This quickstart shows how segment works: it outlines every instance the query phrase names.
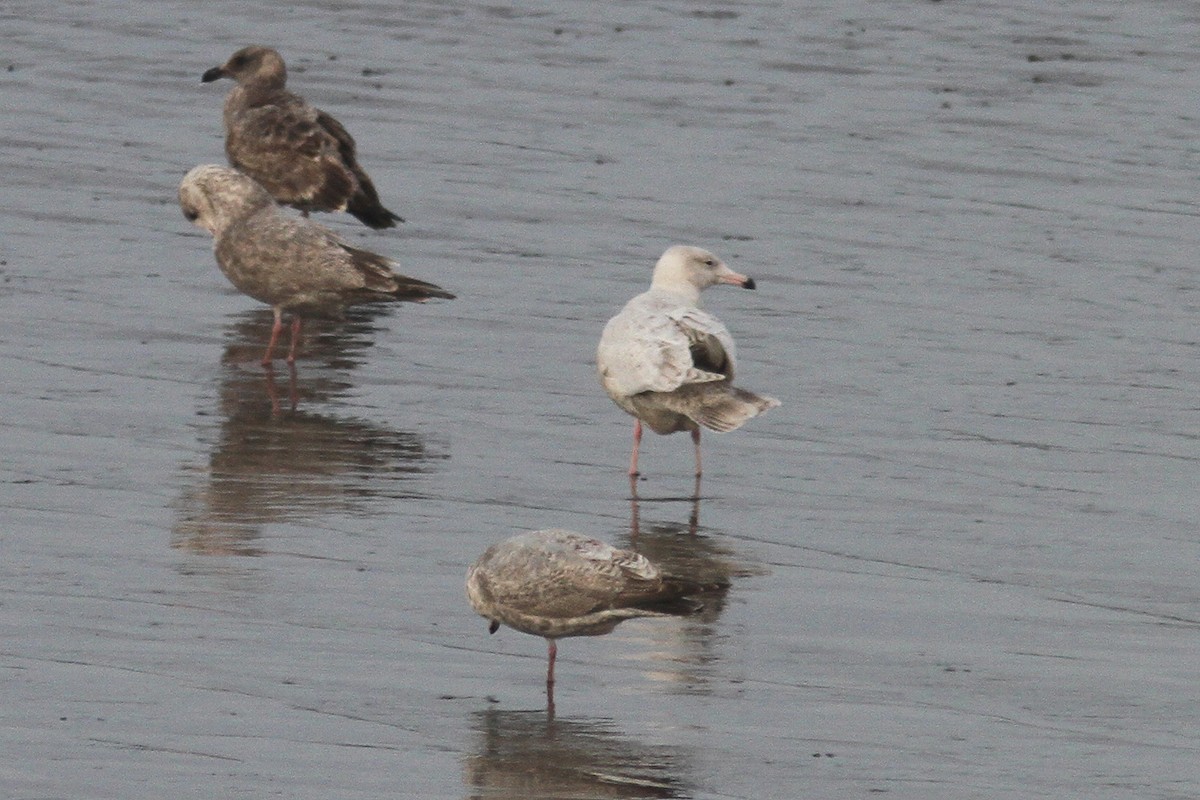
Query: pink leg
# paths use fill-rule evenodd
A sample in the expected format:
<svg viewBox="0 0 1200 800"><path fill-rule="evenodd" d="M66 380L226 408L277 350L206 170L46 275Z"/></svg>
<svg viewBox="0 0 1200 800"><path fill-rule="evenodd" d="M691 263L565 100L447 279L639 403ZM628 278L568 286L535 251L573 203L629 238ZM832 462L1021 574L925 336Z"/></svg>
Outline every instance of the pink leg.
<svg viewBox="0 0 1200 800"><path fill-rule="evenodd" d="M643 433L642 423L640 419L635 419L634 440L630 469L628 474L632 477L639 476L638 465L638 458L639 448Z"/></svg>
<svg viewBox="0 0 1200 800"><path fill-rule="evenodd" d="M695 447L695 463L696 465L695 474L697 478L701 476L702 472L700 443L701 437L701 429L698 427L691 432L691 436Z"/></svg>
<svg viewBox="0 0 1200 800"><path fill-rule="evenodd" d="M262 366L268 366L271 364L273 352L283 327L281 309L275 307L274 312L274 323L271 335L266 352L261 362Z"/></svg>
<svg viewBox="0 0 1200 800"><path fill-rule="evenodd" d="M296 358L296 350L300 335L302 323L301 317L297 315L293 317L291 329L291 340L289 352L287 359L288 365L294 365Z"/></svg>

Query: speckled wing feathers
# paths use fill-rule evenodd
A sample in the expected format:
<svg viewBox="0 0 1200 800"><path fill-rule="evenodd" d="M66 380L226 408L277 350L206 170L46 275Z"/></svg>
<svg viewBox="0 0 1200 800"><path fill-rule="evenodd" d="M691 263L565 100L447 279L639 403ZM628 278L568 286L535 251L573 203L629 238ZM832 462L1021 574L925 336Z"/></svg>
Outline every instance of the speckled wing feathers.
<svg viewBox="0 0 1200 800"><path fill-rule="evenodd" d="M404 219L383 207L373 183L357 161L355 140L335 117L308 104L303 98L285 89L286 68L280 55L269 47L251 46L236 52L225 65L205 71L201 81L208 82L228 76L238 83L228 95L224 104L225 150L230 163L261 183L279 202L306 211L346 211L376 230L393 227Z"/></svg>
<svg viewBox="0 0 1200 800"><path fill-rule="evenodd" d="M344 209L370 226L378 228L389 227L402 219L383 208L377 191L369 176L357 161L355 140L337 119L324 112L317 111L317 122L337 143L337 148L341 161L353 176L355 185L354 189L350 194Z"/></svg>
<svg viewBox="0 0 1200 800"><path fill-rule="evenodd" d="M370 292L380 293L399 300L421 300L433 297L448 299L454 299L455 295L434 284L393 272L394 262L375 253L350 246L330 234L332 242L349 256L349 263L362 277L364 289Z"/></svg>
<svg viewBox="0 0 1200 800"><path fill-rule="evenodd" d="M433 284L395 273L388 258L348 245L329 230L309 220L285 214L257 182L235 169L214 165L202 165L191 170L180 185L180 205L186 217L213 234L215 255L222 272L240 291L277 309L305 316L341 317L347 305L390 300L423 300L434 297L453 298L452 294Z"/></svg>
<svg viewBox="0 0 1200 800"><path fill-rule="evenodd" d="M336 142L339 154L349 162L353 162L356 157L356 142L352 136L338 120L328 113L315 109L315 123Z"/></svg>
<svg viewBox="0 0 1200 800"><path fill-rule="evenodd" d="M499 554L493 563L492 574L515 580L536 576L537 580L522 580L523 588L509 597L508 604L518 610L550 617L569 618L614 608L616 599L631 588L629 583L653 585L661 578L657 569L639 554L619 550L596 540L580 538L551 540L541 547Z"/></svg>
<svg viewBox="0 0 1200 800"><path fill-rule="evenodd" d="M280 215L273 209L266 209L235 224L217 241L216 254L219 265L235 286L252 297L289 310L317 316L340 317L346 305L385 299L416 300L432 297L453 298L452 294L431 283L397 274L391 268L392 262L382 256L347 245L331 232L313 223Z"/></svg>
<svg viewBox="0 0 1200 800"><path fill-rule="evenodd" d="M779 404L776 400L732 387L736 357L735 343L725 326L714 316L697 307L695 298L687 293L653 285L651 289L632 299L604 328L597 350L597 366L601 384L615 403L657 433L666 434L705 427L718 432L730 432L763 411Z"/></svg>
<svg viewBox="0 0 1200 800"><path fill-rule="evenodd" d="M765 397L733 386L726 381L708 383L688 384L672 392L648 392L633 396L629 402L651 428L661 433L668 433L679 428L673 420L685 418L720 433L735 430L751 418L779 404L774 398ZM663 411L670 412L664 417Z"/></svg>
<svg viewBox="0 0 1200 800"><path fill-rule="evenodd" d="M621 621L633 617L683 613L695 607L668 605L695 585L664 576L644 557L568 531L550 530L518 535L489 548L468 572L467 589L473 606L482 615L527 633L552 637L601 634L610 630Z"/></svg>
<svg viewBox="0 0 1200 800"><path fill-rule="evenodd" d="M634 298L605 328L598 351L598 364L612 390L619 395L629 396L647 391L670 392L686 384L718 381L732 377L735 364L735 345L725 326L713 316L698 308L684 306L672 296L652 290ZM723 368L718 372L710 371L717 366Z"/></svg>
<svg viewBox="0 0 1200 800"><path fill-rule="evenodd" d="M349 198L356 189L356 179L342 162L339 141L318 122L320 114L286 91L270 95L269 101L249 108L234 108L228 113L226 151L231 164L258 179L279 202L313 210L346 210ZM351 138L348 147L352 153L354 145Z"/></svg>

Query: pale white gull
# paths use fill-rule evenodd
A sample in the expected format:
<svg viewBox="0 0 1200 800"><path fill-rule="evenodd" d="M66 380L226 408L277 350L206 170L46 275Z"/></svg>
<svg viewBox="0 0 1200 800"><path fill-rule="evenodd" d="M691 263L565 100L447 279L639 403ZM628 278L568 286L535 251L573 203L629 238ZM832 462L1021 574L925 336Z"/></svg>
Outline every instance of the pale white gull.
<svg viewBox="0 0 1200 800"><path fill-rule="evenodd" d="M755 289L755 281L730 269L715 255L698 247L672 246L662 256L655 266L650 289L632 299L604 328L597 351L597 366L601 384L617 405L635 417L634 440L629 475L638 476L638 458L643 422L659 435L689 430L695 446L695 475L701 475L700 426L722 433L736 429L753 417L780 404L778 400L734 387L735 343L725 326L714 316L699 308L700 291L720 283Z"/></svg>

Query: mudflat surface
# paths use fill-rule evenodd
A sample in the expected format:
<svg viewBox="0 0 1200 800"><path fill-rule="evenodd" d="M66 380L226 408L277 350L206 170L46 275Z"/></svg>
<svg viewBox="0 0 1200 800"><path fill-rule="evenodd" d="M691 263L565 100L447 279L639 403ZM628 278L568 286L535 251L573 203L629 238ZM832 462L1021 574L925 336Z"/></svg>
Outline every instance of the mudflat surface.
<svg viewBox="0 0 1200 800"><path fill-rule="evenodd" d="M1189 3L597 3L569 0L508 6L464 3L7 3L0 12L0 375L0 787L7 798L416 797L1194 798L1200 794L1200 647L1196 217L1200 13ZM290 64L290 86L348 126L387 206L410 220L396 231L371 232L348 217L319 216L353 243L398 258L403 271L454 290L460 297L313 327L294 375L257 367L271 313L225 284L204 235L181 218L174 191L190 166L223 160L219 107L230 84L201 85L199 75L250 42L277 46ZM705 436L706 475L694 501L688 438L647 437L635 502L625 475L632 422L600 392L591 363L602 323L647 283L654 259L672 243L704 245L759 282L758 292L714 288L704 300L739 339L740 382L784 402L734 434ZM628 621L608 637L560 641L555 718L546 714L543 642L505 629L491 637L462 594L465 567L491 543L520 530L564 526L638 549L676 569L730 577L732 589L696 619Z"/></svg>

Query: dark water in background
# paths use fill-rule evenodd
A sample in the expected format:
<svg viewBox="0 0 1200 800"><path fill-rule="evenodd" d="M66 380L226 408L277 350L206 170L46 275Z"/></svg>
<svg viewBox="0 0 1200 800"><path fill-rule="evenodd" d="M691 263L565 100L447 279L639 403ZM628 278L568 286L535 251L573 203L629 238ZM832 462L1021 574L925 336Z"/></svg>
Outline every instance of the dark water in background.
<svg viewBox="0 0 1200 800"><path fill-rule="evenodd" d="M1200 534L1197 530L1197 205L1200 11L1190 2L665 3L7 3L0 12L0 361L4 390L0 435L0 784L6 797L1082 797L1193 798L1200 794ZM199 75L247 42L274 44L288 60L292 87L346 123L387 204L410 222L382 235L329 215L320 220L459 294L459 300L361 317L310 336L294 382L279 368L273 395L256 365L271 314L224 285L205 237L179 215L174 188L191 165L221 160L220 105L229 83L201 86ZM647 282L653 260L676 241L710 247L760 283L757 293L715 290L705 298L739 339L743 383L785 404L730 436L707 436L703 497L692 504L688 439L648 438L636 507L625 480L631 423L599 390L590 362L602 322ZM464 568L491 542L520 530L554 525L637 546L665 562L734 576L729 597L697 620L629 622L609 637L561 643L556 720L544 715L542 641L506 630L491 638L462 597Z"/></svg>

